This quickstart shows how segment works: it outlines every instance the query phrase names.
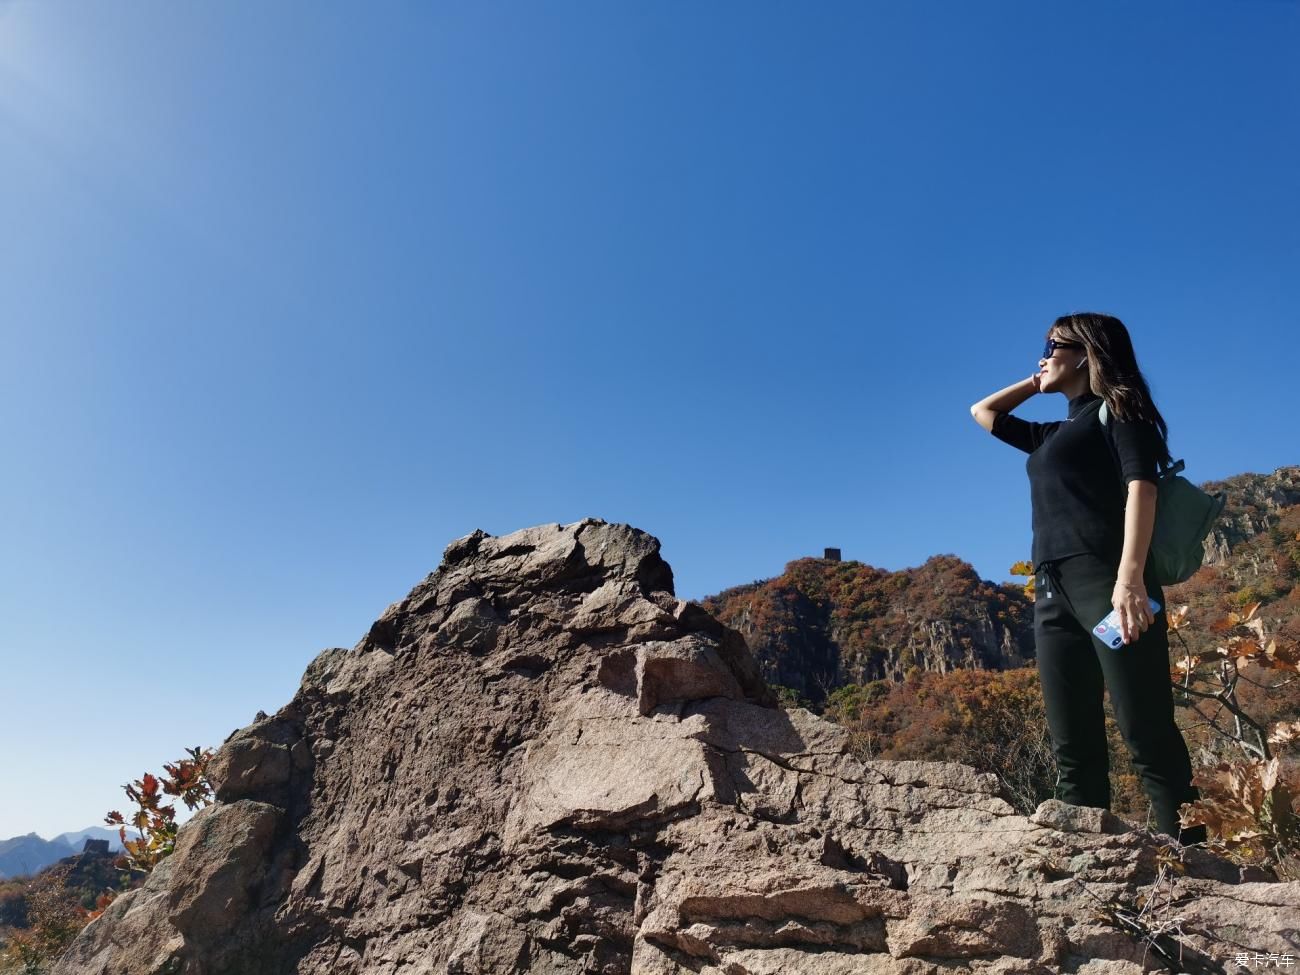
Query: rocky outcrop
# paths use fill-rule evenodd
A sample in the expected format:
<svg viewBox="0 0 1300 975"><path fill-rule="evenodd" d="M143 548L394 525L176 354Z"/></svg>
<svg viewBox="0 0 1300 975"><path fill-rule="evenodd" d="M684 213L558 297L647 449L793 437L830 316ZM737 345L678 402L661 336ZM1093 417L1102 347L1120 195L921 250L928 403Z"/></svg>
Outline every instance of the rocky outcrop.
<svg viewBox="0 0 1300 975"><path fill-rule="evenodd" d="M1208 482L1200 486L1209 493L1223 493L1226 497L1225 507L1205 543L1205 565L1215 565L1227 560L1235 547L1269 527L1284 509L1300 503L1300 466L1281 467L1269 475L1241 474L1223 481Z"/></svg>
<svg viewBox="0 0 1300 975"><path fill-rule="evenodd" d="M1030 817L1016 815L990 776L956 764L857 760L842 729L805 711L776 708L741 638L694 604L677 600L657 540L637 529L590 519L492 537L478 531L449 545L439 569L384 614L354 650L327 650L311 664L292 703L232 736L217 756L217 801L182 827L175 854L85 930L55 971L59 975L306 975L496 975L513 972L666 975L829 975L843 973L1125 973L1156 969L1162 951L1187 971L1225 971L1235 951L1292 952L1300 925L1300 883L1244 882L1236 867L1195 849L1182 851L1184 874L1161 872L1162 841L1104 812L1046 802Z"/></svg>

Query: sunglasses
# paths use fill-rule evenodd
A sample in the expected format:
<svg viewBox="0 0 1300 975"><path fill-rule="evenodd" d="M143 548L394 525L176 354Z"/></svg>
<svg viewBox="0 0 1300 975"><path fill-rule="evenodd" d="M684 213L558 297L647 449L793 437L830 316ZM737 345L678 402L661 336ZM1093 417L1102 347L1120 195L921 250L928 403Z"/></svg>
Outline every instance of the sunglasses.
<svg viewBox="0 0 1300 975"><path fill-rule="evenodd" d="M1065 348L1074 348L1081 349L1085 347L1082 344L1073 342L1062 342L1052 339L1048 339L1045 345L1042 358L1052 358L1056 349Z"/></svg>

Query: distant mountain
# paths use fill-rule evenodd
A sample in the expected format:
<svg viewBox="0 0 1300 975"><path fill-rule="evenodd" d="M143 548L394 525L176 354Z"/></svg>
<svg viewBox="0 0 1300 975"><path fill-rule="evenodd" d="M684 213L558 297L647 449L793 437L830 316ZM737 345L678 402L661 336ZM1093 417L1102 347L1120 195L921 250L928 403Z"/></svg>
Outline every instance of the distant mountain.
<svg viewBox="0 0 1300 975"><path fill-rule="evenodd" d="M33 833L0 841L0 879L17 876L34 874L46 866L76 852L68 843L60 840L48 841Z"/></svg>
<svg viewBox="0 0 1300 975"><path fill-rule="evenodd" d="M0 841L0 879L32 875L61 859L81 852L87 839L105 839L109 841L111 850L121 850L120 839L116 831L102 827L91 827L78 832L62 834L52 840L45 840L37 834L33 833Z"/></svg>
<svg viewBox="0 0 1300 975"><path fill-rule="evenodd" d="M65 833L53 838L55 842L62 840L70 845L76 853L82 850L86 839L98 839L109 840L109 851L122 851L122 845L118 829L99 826L95 826L73 833ZM128 828L128 838L134 834L134 830Z"/></svg>

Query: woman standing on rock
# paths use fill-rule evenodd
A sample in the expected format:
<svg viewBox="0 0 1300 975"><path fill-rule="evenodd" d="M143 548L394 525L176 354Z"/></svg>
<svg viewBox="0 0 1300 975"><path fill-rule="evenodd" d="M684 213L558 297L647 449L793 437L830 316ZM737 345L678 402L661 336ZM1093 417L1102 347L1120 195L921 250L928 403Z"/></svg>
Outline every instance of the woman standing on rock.
<svg viewBox="0 0 1300 975"><path fill-rule="evenodd" d="M1158 465L1168 465L1167 428L1138 367L1128 330L1119 319L1103 314L1081 313L1058 318L1047 333L1047 343L1035 375L994 393L970 407L973 419L999 439L1026 452L1031 491L1035 585L1034 628L1038 669L1059 773L1057 799L1076 805L1110 808L1110 790L1107 741L1104 727L1103 690L1108 687L1114 715L1155 812L1157 828L1185 844L1205 841L1205 826L1179 829L1178 806L1200 798L1194 787L1188 749L1174 720L1164 593L1151 576L1147 560L1155 516ZM1027 421L1009 412L1033 395L1057 391L1068 399L1067 419L1045 423ZM1093 634L1093 628L1113 609L1119 613L1123 644L1113 650ZM1103 426L1097 412L1104 399L1110 415ZM1153 614L1147 597L1161 606Z"/></svg>

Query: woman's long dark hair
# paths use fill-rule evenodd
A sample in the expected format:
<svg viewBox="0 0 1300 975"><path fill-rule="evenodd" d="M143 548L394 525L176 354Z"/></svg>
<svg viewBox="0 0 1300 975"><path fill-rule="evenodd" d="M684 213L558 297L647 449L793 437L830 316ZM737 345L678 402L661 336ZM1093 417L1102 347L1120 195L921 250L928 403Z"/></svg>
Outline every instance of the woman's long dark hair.
<svg viewBox="0 0 1300 975"><path fill-rule="evenodd" d="M1148 385L1139 368L1128 330L1118 318L1100 313L1078 313L1059 317L1047 332L1048 336L1059 334L1061 338L1082 343L1086 349L1091 390L1103 398L1111 415L1125 421L1145 420L1154 424L1159 431L1163 454L1160 460L1163 465L1168 465L1172 459L1167 447L1168 429L1166 422L1154 403Z"/></svg>

